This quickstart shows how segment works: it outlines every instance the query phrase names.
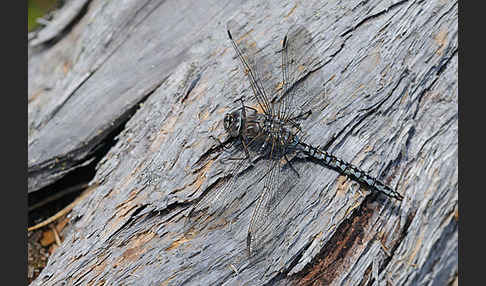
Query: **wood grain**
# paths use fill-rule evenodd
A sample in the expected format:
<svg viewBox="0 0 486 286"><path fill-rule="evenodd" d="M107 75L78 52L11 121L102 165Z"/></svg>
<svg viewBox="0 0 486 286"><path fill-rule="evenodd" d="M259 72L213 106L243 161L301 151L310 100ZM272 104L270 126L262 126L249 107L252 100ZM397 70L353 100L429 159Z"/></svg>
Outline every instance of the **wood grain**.
<svg viewBox="0 0 486 286"><path fill-rule="evenodd" d="M108 1L92 0L78 22L52 45L32 47L29 54L29 193L55 181L90 158L97 145L136 108L114 146L99 164L92 184L99 184L90 195L74 208L65 238L33 285L115 285L372 285L445 285L457 280L458 266L458 36L458 1L245 1ZM189 233L184 231L184 218L191 206L201 197L220 187L221 175L227 166L220 162L218 153L209 153L215 142L207 136L224 137L222 122L223 114L238 105L232 100L250 91L245 76L240 70L225 30L225 23L233 17L245 25L265 54L279 61L277 52L288 26L297 22L309 30L321 60L315 71L305 79L311 95L312 116L303 124L310 144L329 145L328 151L381 178L405 197L401 203L372 193L333 171L309 162L299 162L300 182L277 209L279 220L270 222L262 249L252 258L246 257L245 242L249 219L259 190L254 188L234 197L225 214ZM242 176L242 185L255 178Z"/></svg>

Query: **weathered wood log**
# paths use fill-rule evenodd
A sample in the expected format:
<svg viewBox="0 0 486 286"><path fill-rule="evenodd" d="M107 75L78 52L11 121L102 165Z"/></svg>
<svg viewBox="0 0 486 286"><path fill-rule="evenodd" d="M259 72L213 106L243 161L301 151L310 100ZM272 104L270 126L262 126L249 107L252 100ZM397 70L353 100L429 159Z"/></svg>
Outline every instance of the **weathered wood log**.
<svg viewBox="0 0 486 286"><path fill-rule="evenodd" d="M92 0L77 23L53 42L32 49L29 54L29 191L34 191L53 182L89 159L94 149L139 103L143 102L118 136L118 142L100 162L92 185L93 191L71 214L72 222L63 242L33 285L132 285L290 285L358 285L378 283L386 285L445 285L457 281L458 257L458 166L458 81L457 1L415 1L277 2L249 1L245 3L196 1L110 1ZM246 230L259 190L253 187L235 197L223 215L201 223L196 231L186 232L184 222L191 205L219 187L226 165L220 162L218 153L208 152L215 144L208 136L223 137L222 119L225 112L238 105L231 102L242 92L250 92L245 76L240 70L225 30L225 21L236 17L244 23L265 54L279 62L277 52L288 26L296 22L308 28L321 60L319 65L305 80L311 94L312 116L303 124L311 144L329 145L328 151L380 177L406 198L401 202L371 193L351 180L312 162L299 162L296 167L301 175L297 185L276 209L279 219L268 224L262 248L253 258L246 255ZM241 184L251 182L253 178L242 176ZM193 169L195 162L203 162L200 168Z"/></svg>

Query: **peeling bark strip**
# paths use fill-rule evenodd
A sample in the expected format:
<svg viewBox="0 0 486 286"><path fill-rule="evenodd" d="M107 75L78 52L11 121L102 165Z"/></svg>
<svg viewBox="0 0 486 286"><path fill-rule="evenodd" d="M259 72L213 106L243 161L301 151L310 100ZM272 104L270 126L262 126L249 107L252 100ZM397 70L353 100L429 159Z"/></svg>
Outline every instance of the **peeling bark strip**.
<svg viewBox="0 0 486 286"><path fill-rule="evenodd" d="M48 264L32 285L206 285L282 285L314 283L320 285L444 285L457 279L457 145L457 77L458 57L457 1L358 1L332 2L196 1L111 1L91 0L82 18L53 45L29 53L29 170L38 170L38 178L61 178L70 168L48 168L51 161L84 163L93 149L131 107L137 111L130 117L116 144L100 162L92 184L99 184L92 194L75 207L62 244L50 258ZM215 145L208 135L223 138L223 115L232 108L227 103L251 91L245 79L236 67L224 25L230 19L238 19L262 48L259 52L275 65L272 69L278 77L280 39L290 25L297 22L309 30L323 66L305 78L312 114L303 127L310 144L326 146L327 150L375 176L386 172L388 183L405 198L399 203L370 195L356 183L321 166L296 162L301 178L276 209L279 219L266 226L262 252L249 260L245 253L246 228L259 190L249 189L230 198L224 213L199 224L190 235L184 235L184 218L191 206L205 193L217 189L227 167L211 149ZM238 182L249 184L256 179L242 171ZM49 180L39 179L33 191Z"/></svg>
<svg viewBox="0 0 486 286"><path fill-rule="evenodd" d="M62 32L64 31L68 32L69 26L74 25L76 20L83 16L88 4L89 4L90 0L73 0L69 1L65 1L65 8L58 10L52 22L49 23L49 25L35 34L35 38L32 38L29 44L34 47L43 44L52 43L56 38L61 36Z"/></svg>

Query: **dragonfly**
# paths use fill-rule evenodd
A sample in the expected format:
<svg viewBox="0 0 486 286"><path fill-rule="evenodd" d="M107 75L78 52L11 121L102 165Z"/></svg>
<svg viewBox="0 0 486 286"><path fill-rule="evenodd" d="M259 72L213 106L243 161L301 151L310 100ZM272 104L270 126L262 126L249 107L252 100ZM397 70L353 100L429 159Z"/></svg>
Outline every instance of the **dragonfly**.
<svg viewBox="0 0 486 286"><path fill-rule="evenodd" d="M229 178L221 187L204 195L189 212L187 217L189 221L197 221L203 217L207 218L211 215L220 215L231 200L244 190L250 188L261 188L250 219L246 240L247 253L251 256L257 247L258 242L270 213L274 210L280 199L294 187L300 176L292 162L297 155L303 155L340 173L365 186L370 190L382 193L396 200L402 200L403 196L373 176L353 165L316 146L306 143L305 134L300 124L312 114L311 110L306 111L296 103L300 96L305 96L306 91L304 79L316 57L310 33L305 27L295 24L291 26L282 41L281 54L281 81L277 88L271 77L272 65L264 58L258 56L259 49L249 32L234 20L230 20L226 27L228 37L239 61L242 71L247 77L252 93L251 99L257 106L248 105L241 97L238 101L240 106L224 115L223 126L227 136L223 142L214 137L220 147L231 154L224 160L233 164L225 176ZM256 179L249 185L239 185L237 179L247 171Z"/></svg>

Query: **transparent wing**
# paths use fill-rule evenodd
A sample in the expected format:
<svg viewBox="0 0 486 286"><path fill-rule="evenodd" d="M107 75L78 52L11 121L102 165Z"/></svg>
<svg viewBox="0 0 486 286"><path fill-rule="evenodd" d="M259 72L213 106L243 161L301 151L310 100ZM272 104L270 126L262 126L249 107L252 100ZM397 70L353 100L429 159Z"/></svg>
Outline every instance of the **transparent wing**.
<svg viewBox="0 0 486 286"><path fill-rule="evenodd" d="M244 187L235 185L240 174L246 171L250 168L250 163L245 158L240 160L234 160L228 169L224 173L222 177L225 181L220 186L216 186L214 190L209 190L208 194L203 194L202 198L193 206L188 215L185 223L186 227L194 227L196 222L201 222L210 218L211 216L218 217L223 213L225 209L232 201L239 197L239 194L243 191ZM244 156L243 152L232 152L230 156Z"/></svg>
<svg viewBox="0 0 486 286"><path fill-rule="evenodd" d="M290 167L283 157L279 160L265 160L267 172L264 174L262 191L259 196L252 214L250 220L247 238L247 249L250 256L261 243L263 235L269 231L276 231L273 227L269 228L269 226L275 226L277 223L279 211L276 211L277 207L282 201L286 195L294 186L298 179L298 175L296 171Z"/></svg>
<svg viewBox="0 0 486 286"><path fill-rule="evenodd" d="M241 142L237 141L229 151L225 151L225 155L220 160L221 164L230 166L224 172L222 176L224 180L221 185L214 187L214 190L209 190L207 194L204 194L200 200L192 207L186 219L185 228L194 227L196 222L201 222L207 220L211 217L219 217L232 203L240 198L249 186L254 184L255 180L251 179L245 183L239 180L245 173L253 177L261 177L257 181L261 181L263 177L261 170L262 166L257 165L252 167L248 158L245 158L245 153ZM260 159L255 151L258 145L253 142L249 150L250 156L256 160Z"/></svg>
<svg viewBox="0 0 486 286"><path fill-rule="evenodd" d="M282 87L278 107L280 118L287 120L298 115L302 110L297 107L296 97L305 100L308 95L305 87L302 82L306 75L312 71L319 58L312 43L312 39L310 33L305 27L298 25L292 25L289 29L283 41L282 50Z"/></svg>
<svg viewBox="0 0 486 286"><path fill-rule="evenodd" d="M244 30L242 26L232 19L227 24L227 32L237 56L239 59L243 72L247 75L253 94L254 98L265 114L273 114L273 110L268 92L272 93L275 88L272 72L273 69L271 64L267 57L258 54L259 50L257 45L248 31Z"/></svg>

